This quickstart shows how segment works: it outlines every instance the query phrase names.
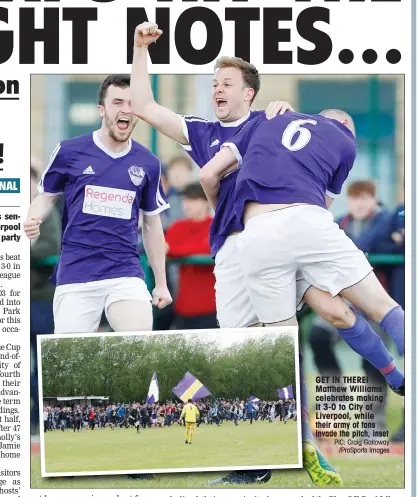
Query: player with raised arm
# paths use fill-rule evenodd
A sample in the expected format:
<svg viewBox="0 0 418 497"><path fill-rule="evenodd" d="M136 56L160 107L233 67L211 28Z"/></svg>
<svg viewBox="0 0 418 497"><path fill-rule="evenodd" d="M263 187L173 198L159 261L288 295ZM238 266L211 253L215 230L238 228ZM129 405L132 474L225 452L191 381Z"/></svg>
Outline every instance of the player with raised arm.
<svg viewBox="0 0 418 497"><path fill-rule="evenodd" d="M249 121L263 112L250 112L250 106L259 88L259 76L254 66L236 58L224 58L218 64L213 84L212 101L218 121L211 122L196 116L181 116L167 108L160 105L154 100L149 80L147 65L148 49L149 44L157 40L161 33L156 24L144 23L136 28L134 53L132 71L132 109L134 114L183 146L198 166L203 167L220 149L221 144L231 137ZM257 318L252 312L250 305L239 281L240 275L234 264L235 242L236 234L243 229L231 209L230 199L235 183L235 172L222 182L218 202L210 232L211 252L215 260L217 317L221 327L237 327L257 324ZM283 111L290 107L285 103L274 103L271 107Z"/></svg>
<svg viewBox="0 0 418 497"><path fill-rule="evenodd" d="M154 99L149 80L147 64L148 46L163 34L156 24L147 22L136 27L132 75L132 109L133 113L169 137L182 144L196 163L201 168L219 152L222 145L255 119L264 117L264 111L251 111L250 107L260 87L260 77L255 67L247 62L235 57L223 57L217 61L213 83L212 101L218 121L213 122L194 116L180 116L169 109L158 104ZM210 234L211 249L215 262L217 316L221 328L247 327L258 324L258 318L254 312L246 289L235 247L238 233L242 231L244 225L237 218L232 208L237 173L233 164L230 169L216 176L216 171L206 175L207 168L203 168L201 177L207 176L203 182L204 186L211 182L216 188L216 195L209 198L216 207ZM334 325L340 328L354 323L355 316L342 299L333 299L326 293L312 287L306 282L298 280L298 292L299 304L303 300L310 305L322 316ZM266 111L269 118L292 108L285 102L272 102Z"/></svg>
<svg viewBox="0 0 418 497"><path fill-rule="evenodd" d="M130 138L137 121L131 110L130 77L126 75L110 75L99 88L98 110L103 122L99 130L73 139L61 141L54 152L38 186L40 195L32 201L24 226L25 233L31 240L39 236L39 226L61 194L65 197L61 257L54 274L57 286L54 298L55 333L85 333L96 332L104 309L111 326L117 332L152 330L152 303L161 308L172 302L166 285L165 262L165 242L159 213L169 207L160 184L160 160L144 147ZM145 249L155 277L156 285L151 298L144 281L144 274L137 251L139 214L143 210L143 236Z"/></svg>

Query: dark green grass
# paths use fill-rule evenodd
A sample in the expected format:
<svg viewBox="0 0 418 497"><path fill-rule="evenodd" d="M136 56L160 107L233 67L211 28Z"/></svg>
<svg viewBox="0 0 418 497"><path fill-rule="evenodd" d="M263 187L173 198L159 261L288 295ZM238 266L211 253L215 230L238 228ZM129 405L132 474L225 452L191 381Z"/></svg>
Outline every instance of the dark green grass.
<svg viewBox="0 0 418 497"><path fill-rule="evenodd" d="M109 471L119 471L161 469L199 468L269 465L273 464L281 465L298 464L297 424L293 421L286 424L279 422L257 421L251 425L247 421L236 426L231 422L223 423L220 427L203 425L196 429L195 438L192 445L185 445L184 440L185 429L177 425L168 428L146 429L137 434L135 428L97 429L78 432L56 430L45 434L46 473Z"/></svg>
<svg viewBox="0 0 418 497"><path fill-rule="evenodd" d="M98 476L66 478L42 478L40 468L40 456L32 456L31 476L32 488L60 488L64 489L79 488L104 488L108 489L141 488L206 488L208 480L213 479L226 473L210 473L170 474L156 475L155 479L148 481L130 480L123 476ZM402 488L404 484L404 466L402 457L343 457L329 459L341 474L344 480L344 488ZM313 486L305 470L275 470L269 482L261 487L253 484L253 487L264 488L307 488ZM239 488L237 485L232 488Z"/></svg>

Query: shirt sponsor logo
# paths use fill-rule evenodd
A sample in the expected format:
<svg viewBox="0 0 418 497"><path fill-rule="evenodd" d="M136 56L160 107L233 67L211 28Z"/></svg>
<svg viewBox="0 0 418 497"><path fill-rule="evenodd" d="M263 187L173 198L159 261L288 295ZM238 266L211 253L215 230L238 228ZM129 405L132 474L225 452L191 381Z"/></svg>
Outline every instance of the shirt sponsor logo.
<svg viewBox="0 0 418 497"><path fill-rule="evenodd" d="M85 193L82 212L86 214L123 219L131 219L132 213L132 206L136 196L136 191L89 185L85 185Z"/></svg>
<svg viewBox="0 0 418 497"><path fill-rule="evenodd" d="M128 172L131 180L135 186L139 186L142 182L145 176L145 174L144 170L140 167L133 165L128 169Z"/></svg>

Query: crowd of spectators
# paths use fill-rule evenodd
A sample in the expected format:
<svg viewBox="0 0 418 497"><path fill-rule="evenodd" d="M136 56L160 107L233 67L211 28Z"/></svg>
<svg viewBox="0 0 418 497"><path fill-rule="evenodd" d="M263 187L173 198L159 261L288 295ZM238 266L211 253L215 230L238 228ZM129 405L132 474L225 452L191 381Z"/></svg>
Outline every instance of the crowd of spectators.
<svg viewBox="0 0 418 497"><path fill-rule="evenodd" d="M68 430L79 431L84 429L107 428L124 428L135 427L139 429L168 427L185 424L180 417L184 405L182 402L170 401L148 405L144 401L125 404L116 403L105 406L85 406L75 405L71 406L45 407L43 412L44 432L55 430ZM256 421L263 421L274 422L281 421L285 423L290 420L297 421L296 404L295 400L263 401L256 403L250 400L216 398L209 401L202 400L195 403L200 413L198 424L215 425L219 427L223 422L234 422L235 426L240 422L247 422L251 424Z"/></svg>

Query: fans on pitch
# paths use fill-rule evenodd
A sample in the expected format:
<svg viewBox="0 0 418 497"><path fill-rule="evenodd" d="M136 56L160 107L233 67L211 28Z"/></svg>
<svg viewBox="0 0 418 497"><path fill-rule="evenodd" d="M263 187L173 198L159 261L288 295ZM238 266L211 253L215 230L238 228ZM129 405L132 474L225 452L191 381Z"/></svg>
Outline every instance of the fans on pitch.
<svg viewBox="0 0 418 497"><path fill-rule="evenodd" d="M144 402L134 402L127 404L115 404L104 406L84 406L76 405L69 407L45 407L43 412L44 424L44 432L56 430L79 432L84 430L109 427L110 429L135 427L138 433L140 429L168 427L175 425L185 426L185 421L180 417L185 405L181 402L165 401L167 402L148 405ZM237 399L216 398L209 401L205 400L193 402L199 413L196 422L198 428L201 424L221 426L223 423L232 422L237 425L241 422L248 422L249 426L254 421L266 421L270 422L296 420L297 405L294 399L274 401L261 401L257 404L253 402Z"/></svg>

